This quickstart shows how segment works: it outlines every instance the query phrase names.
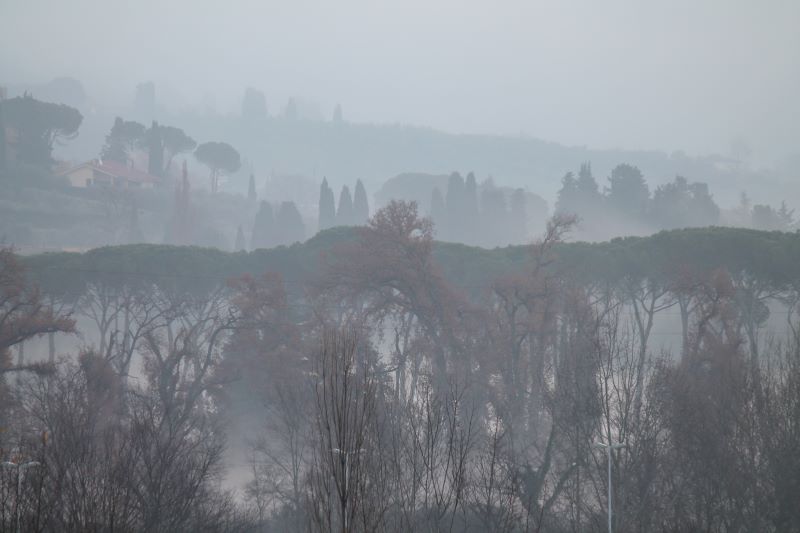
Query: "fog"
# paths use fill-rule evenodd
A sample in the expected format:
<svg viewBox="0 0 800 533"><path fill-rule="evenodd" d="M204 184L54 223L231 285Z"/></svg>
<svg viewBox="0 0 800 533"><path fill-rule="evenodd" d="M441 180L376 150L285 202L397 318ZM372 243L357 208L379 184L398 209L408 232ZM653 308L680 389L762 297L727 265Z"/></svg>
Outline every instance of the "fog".
<svg viewBox="0 0 800 533"><path fill-rule="evenodd" d="M657 5L634 1L506 2L500 3L449 0L389 2L240 1L220 2L183 0L163 2L4 0L0 5L0 78L36 83L67 74L83 81L89 93L107 102L131 101L136 82L155 81L160 101L174 109L210 105L222 114L238 109L244 87L252 86L265 91L270 112L279 111L290 96L313 102L328 117L340 102L351 121L420 124L455 133L521 134L572 145L606 148L681 150L691 154L729 153L731 140L742 137L751 145L755 161L769 165L798 152L800 93L800 5L794 1L746 2L681 0Z"/></svg>
<svg viewBox="0 0 800 533"><path fill-rule="evenodd" d="M532 2L232 1L0 0L0 531L75 531L280 533L674 531L800 531L800 101L800 5L796 2Z"/></svg>

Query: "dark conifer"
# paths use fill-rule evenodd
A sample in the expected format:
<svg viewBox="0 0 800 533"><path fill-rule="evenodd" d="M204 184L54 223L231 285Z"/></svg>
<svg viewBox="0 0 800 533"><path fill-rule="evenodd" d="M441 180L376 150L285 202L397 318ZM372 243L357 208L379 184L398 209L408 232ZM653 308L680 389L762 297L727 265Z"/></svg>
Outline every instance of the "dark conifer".
<svg viewBox="0 0 800 533"><path fill-rule="evenodd" d="M353 203L349 188L345 185L342 189L340 195L338 209L336 215L336 225L341 226L350 226L354 224L354 214Z"/></svg>
<svg viewBox="0 0 800 533"><path fill-rule="evenodd" d="M362 225L366 224L369 218L369 208L367 196L365 188L361 180L359 179L356 184L354 196L353 208L354 222L357 225Z"/></svg>
<svg viewBox="0 0 800 533"><path fill-rule="evenodd" d="M248 194L248 200L254 203L257 199L257 194L256 190L254 174L252 172L249 177Z"/></svg>
<svg viewBox="0 0 800 533"><path fill-rule="evenodd" d="M305 227L301 216L294 202L284 201L281 205L276 216L275 225L278 231L278 244L290 245L296 242L303 242L305 239Z"/></svg>
<svg viewBox="0 0 800 533"><path fill-rule="evenodd" d="M244 234L240 224L237 229L236 240L235 239L234 251L238 252L241 251L246 251L246 244Z"/></svg>
<svg viewBox="0 0 800 533"><path fill-rule="evenodd" d="M276 230L273 218L273 213L272 206L267 202L262 200L259 205L259 209L256 215L251 236L251 249L268 248L275 246L276 242L275 236Z"/></svg>
<svg viewBox="0 0 800 533"><path fill-rule="evenodd" d="M332 190L329 186L327 180L324 178L320 188L319 204L318 229L321 231L334 226L336 222L336 210L334 194Z"/></svg>

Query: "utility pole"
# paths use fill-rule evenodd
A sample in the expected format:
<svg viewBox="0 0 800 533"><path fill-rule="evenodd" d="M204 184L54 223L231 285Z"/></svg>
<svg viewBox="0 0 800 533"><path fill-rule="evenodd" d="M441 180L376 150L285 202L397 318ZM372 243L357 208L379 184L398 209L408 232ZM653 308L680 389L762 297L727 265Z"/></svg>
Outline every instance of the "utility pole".
<svg viewBox="0 0 800 533"><path fill-rule="evenodd" d="M1 465L5 467L16 468L17 473L16 478L15 501L15 511L16 529L17 533L21 533L20 508L20 491L24 470L33 466L38 466L41 464L36 461L29 461L22 463L16 463L9 461L4 461Z"/></svg>
<svg viewBox="0 0 800 533"><path fill-rule="evenodd" d="M612 533L612 451L618 449L625 448L626 444L614 443L610 438L608 444L599 442L594 444L597 448L603 448L607 451L608 471L608 533Z"/></svg>

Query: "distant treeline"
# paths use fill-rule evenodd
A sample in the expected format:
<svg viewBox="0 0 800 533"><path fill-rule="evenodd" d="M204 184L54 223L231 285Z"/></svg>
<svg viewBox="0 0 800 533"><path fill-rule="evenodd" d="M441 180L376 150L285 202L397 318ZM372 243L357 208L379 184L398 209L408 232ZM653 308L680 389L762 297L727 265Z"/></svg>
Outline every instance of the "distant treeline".
<svg viewBox="0 0 800 533"><path fill-rule="evenodd" d="M320 187L320 192L318 206L318 226L320 231L337 226L357 226L366 224L369 217L369 204L365 188L361 180L357 180L353 197L347 184L342 187L337 208L333 191L324 177Z"/></svg>
<svg viewBox="0 0 800 533"><path fill-rule="evenodd" d="M480 186L480 200L479 189L474 173L470 172L465 179L456 171L450 175L444 195L437 187L433 189L430 205L430 216L436 225L438 237L443 240L487 247L510 243L520 244L530 240L531 236L528 231L528 211L526 193L522 188L514 189L508 197L504 190L495 186L493 180L489 179Z"/></svg>
<svg viewBox="0 0 800 533"><path fill-rule="evenodd" d="M524 240L526 208L520 190L499 190L453 173L431 199L429 219L414 202L390 201L370 218L364 187L342 188L338 204L326 179L320 190L319 226L326 229L301 245L306 229L296 204L259 204L253 177L246 197L215 193L219 174L241 163L225 143L205 143L194 154L211 169L211 193L190 194L186 167L175 188L152 190L162 215L151 234L180 246L137 244L21 257L0 243L0 456L10 459L0 473L0 529L32 531L592 531L606 529L638 531L797 531L800 434L800 233L716 227L727 220L704 185L679 178L651 192L640 170L629 164L616 166L602 192L588 165L564 178L556 212L537 243L490 249L434 240L436 223L442 239L487 245L500 239ZM320 164L332 153L344 160L357 145L366 165L387 155L373 147L396 143L358 137L379 130L412 147L420 136L464 147L487 144L485 138L346 124L339 108L332 122L304 121L294 100L281 118L268 117L264 96L250 90L241 117L209 118L214 138L227 125L267 158L288 142L308 164L308 132L319 132ZM11 158L0 159L17 179L18 162L48 168L56 140L74 137L81 116L25 96L0 105L14 132ZM143 152L164 172L166 130L153 121L150 129L119 119L108 136L105 158ZM102 204L111 235L127 227L122 243L140 240L138 208L111 194ZM237 497L222 489L222 475L236 476L225 449L248 440L250 482ZM584 219L578 237L698 225L708 226L593 243L569 241L575 212ZM766 209L743 202L748 223L786 229L794 223L790 208ZM536 159L533 141L506 139L497 142L520 152L497 167ZM41 203L26 216L43 218L73 193L32 195ZM235 220L236 252L215 240L212 229ZM155 88L142 85L136 100L155 109ZM15 184L0 205L10 206L30 191ZM674 324L675 345L657 342L663 324ZM30 341L45 336L49 339L46 363ZM471 155L486 165L498 164L477 150ZM76 333L80 348L60 343ZM282 132L275 143L263 143L266 134ZM213 218L201 210L203 200L214 207ZM433 157L454 158L442 145Z"/></svg>
<svg viewBox="0 0 800 533"><path fill-rule="evenodd" d="M633 277L665 278L679 271L708 272L721 268L765 286L800 284L800 232L770 232L738 228L711 227L664 231L648 237L627 237L599 243L576 242L559 244L556 249L556 261L551 267L589 284L614 284ZM324 231L302 244L235 253L209 248L143 244L100 248L83 253L62 252L41 254L23 258L38 284L49 285L48 280L66 287L72 282L79 285L102 276L123 281L129 278L180 284L200 290L207 285L215 285L233 277L267 271L279 273L293 287L313 282L319 274L320 258L337 248L354 241L360 229L343 227ZM455 286L476 296L496 278L514 274L529 260L528 246L512 246L490 250L444 242L435 242L432 253L442 270L444 277Z"/></svg>
<svg viewBox="0 0 800 533"><path fill-rule="evenodd" d="M98 203L108 219L73 233L65 245L62 236L52 239L56 245L82 246L78 239L98 245L97 233L110 232L99 241L116 244L144 242L210 246L238 250L277 246L305 240L314 226L322 230L335 226L364 225L369 215L368 195L361 179L356 182L353 195L347 185L340 190L338 205L327 179L323 179L316 207L312 198L296 202L283 196L259 202L254 173L250 171L246 203L217 197L222 177L239 172L245 161L234 147L224 142L198 143L180 128L152 121L150 126L116 116L96 154L103 160L148 170L162 188L176 189L172 212L159 200L160 211L151 216L158 230L142 231L135 192L125 190L125 197L107 198ZM646 234L663 229L720 225L787 231L796 227L794 212L785 202L778 207L762 204L753 205L743 192L739 206L725 211L718 206L706 182L692 182L680 175L652 190L639 167L623 162L612 169L606 186L601 187L593 174L591 164L585 162L576 175L569 171L562 179L554 211L579 215L578 238L602 241L617 235ZM500 187L490 177L479 184L473 171L464 178L456 171L448 177L418 174L398 175L387 190L412 196L425 189L425 199L415 198L436 225L437 239L486 247L528 242L539 230L545 208L543 200L525 189ZM0 107L0 175L26 185L35 183L54 166L53 149L58 144L75 139L84 118L78 110L67 105L46 103L27 94L3 101ZM22 207L22 216L32 215L33 222L23 222L18 212L3 218L4 230L1 236L20 244L44 246L30 229L56 213L53 208ZM174 157L190 153L209 169L211 197L205 198L205 210L197 209L197 194L190 194L186 167L181 174L173 163ZM264 97L251 90L242 109L246 130L267 119L253 110ZM332 126L341 134L346 125L340 114ZM415 183L421 178L431 178L424 188ZM280 121L300 120L289 112ZM19 212L19 198L7 207ZM50 233L64 233L61 223ZM314 224L314 208L319 218Z"/></svg>
<svg viewBox="0 0 800 533"><path fill-rule="evenodd" d="M591 163L582 164L577 175L569 171L562 179L556 203L556 212L576 214L581 218L579 229L581 235L590 239L603 239L618 235L642 233L663 229L712 226L721 224L756 228L766 230L791 230L795 225L794 210L788 208L784 201L778 209L767 205L751 205L746 195L742 193L739 206L724 214L715 201L707 183L691 182L682 176L678 176L671 182L656 187L652 192L640 169L629 164L619 164L611 172L606 186L601 189L592 172Z"/></svg>
<svg viewBox="0 0 800 533"><path fill-rule="evenodd" d="M643 291L643 299L682 301L683 295L692 294L699 279L706 283L719 272L725 272L746 311L742 313L742 328L749 341L752 357L758 357L760 342L758 332L765 327L775 305L792 311L797 303L787 294L796 294L800 284L800 232L767 232L747 229L712 227L708 228L664 231L652 236L619 238L603 243L557 243L546 268L590 292L611 290L634 294ZM301 315L310 311L308 294L325 274L323 266L331 257L347 253L368 229L340 227L322 232L305 243L247 252L230 253L211 248L138 245L99 248L85 253L49 253L23 258L33 280L46 292L66 301L77 300L90 288L100 284L118 291L130 285L141 287L155 286L168 292L178 291L202 297L235 278L268 272L280 275L295 311ZM451 243L435 242L430 253L444 280L469 301L478 305L499 281L518 279L530 261L530 246L512 246L490 250ZM691 306L678 305L682 319L683 344L687 343ZM655 317L657 309L645 309L641 311Z"/></svg>
<svg viewBox="0 0 800 533"><path fill-rule="evenodd" d="M240 114L222 115L206 108L178 113L169 111L159 102L157 86L146 82L136 88L136 101L115 108L113 113L92 101L78 80L61 80L47 86L28 87L36 98L54 102L63 102L83 112L84 118L80 133L66 148L70 157L84 159L95 156L117 113L146 125L155 119L160 123L179 125L196 139L224 139L242 154L243 167L247 170L246 160L262 172L267 169L309 176L327 175L330 182L340 183L354 176L362 177L368 187L376 187L389 176L416 170L445 174L456 168L471 169L479 176L492 175L513 187L525 186L549 198L556 192L557 184L553 178L589 159L604 174L621 161L640 167L647 175L661 178L678 174L706 181L713 188L726 187L722 201L729 204L741 190L749 190L755 182L772 191L776 190L775 175L747 170L745 162L723 156L691 157L681 152L618 150L593 150L583 146L566 146L533 138L449 134L428 128L399 125L353 123L340 106L328 117L298 101L267 102L263 92L253 88L244 89ZM16 86L11 92L18 95L24 88ZM238 189L246 188L246 174Z"/></svg>
<svg viewBox="0 0 800 533"><path fill-rule="evenodd" d="M3 330L0 336L0 392L12 401L0 403L0 447L41 465L26 472L23 498L13 475L0 476L0 504L6 518L16 511L28 531L42 517L57 530L86 530L91 525L128 524L130 530L198 531L203 523L215 531L332 531L360 521L357 531L526 531L598 531L606 525L606 502L613 497L617 531L795 531L800 521L796 500L800 350L796 315L800 301L800 234L724 228L676 230L600 243L564 243L572 223L570 217L555 217L538 243L492 250L433 241L433 227L413 203L393 202L376 212L365 227L328 229L303 244L233 254L210 248L138 245L16 258L9 249L0 253ZM244 501L233 499L219 488L227 442L260 436L251 448L253 463ZM31 360L25 342L41 334L50 336L49 365ZM61 334L79 332L88 346L59 360ZM675 345L664 348L655 331L662 321L677 323ZM69 510L107 491L112 504L75 514ZM609 460L597 442L625 444ZM614 493L606 493L608 460L613 461Z"/></svg>

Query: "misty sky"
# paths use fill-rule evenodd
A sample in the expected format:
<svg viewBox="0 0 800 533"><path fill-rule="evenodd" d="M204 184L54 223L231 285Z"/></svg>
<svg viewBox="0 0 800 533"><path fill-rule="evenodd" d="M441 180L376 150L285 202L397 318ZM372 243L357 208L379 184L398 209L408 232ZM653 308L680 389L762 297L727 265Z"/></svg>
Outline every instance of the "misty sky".
<svg viewBox="0 0 800 533"><path fill-rule="evenodd" d="M728 153L731 138L742 135L751 145L759 161L800 152L800 3L796 0L737 1L733 0L593 1L352 0L324 1L298 0L166 0L0 0L0 83L45 81L55 76L70 75L81 79L91 95L102 101L131 101L136 82L154 80L160 101L176 107L213 102L218 112L234 111L246 85L264 90L271 113L279 112L291 94L318 104L326 117L339 101L347 118L358 121L411 123L457 132L519 134L599 148L617 147Z"/></svg>

